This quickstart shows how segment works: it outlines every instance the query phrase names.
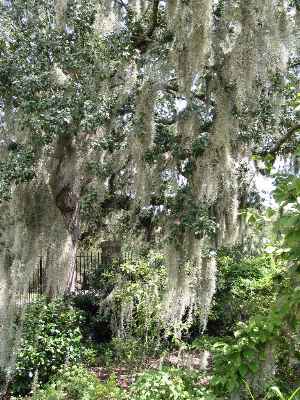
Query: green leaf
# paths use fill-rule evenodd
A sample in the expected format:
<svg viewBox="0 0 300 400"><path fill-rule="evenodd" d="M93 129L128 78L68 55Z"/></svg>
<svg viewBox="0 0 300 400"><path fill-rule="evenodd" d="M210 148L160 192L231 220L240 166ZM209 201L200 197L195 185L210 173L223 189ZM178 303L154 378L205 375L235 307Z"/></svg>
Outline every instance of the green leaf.
<svg viewBox="0 0 300 400"><path fill-rule="evenodd" d="M300 387L298 387L292 394L289 398L288 400L290 400L294 399L297 393L300 392Z"/></svg>
<svg viewBox="0 0 300 400"><path fill-rule="evenodd" d="M259 368L259 364L256 362L252 362L248 364L248 366L252 373L256 373L257 372Z"/></svg>
<svg viewBox="0 0 300 400"><path fill-rule="evenodd" d="M241 378L245 378L249 371L247 366L244 364L240 365L240 366L238 370L240 374L243 377Z"/></svg>
<svg viewBox="0 0 300 400"><path fill-rule="evenodd" d="M277 394L278 398L281 400L285 400L285 399L279 388L277 386L273 386L270 388L270 392L275 392L273 393Z"/></svg>

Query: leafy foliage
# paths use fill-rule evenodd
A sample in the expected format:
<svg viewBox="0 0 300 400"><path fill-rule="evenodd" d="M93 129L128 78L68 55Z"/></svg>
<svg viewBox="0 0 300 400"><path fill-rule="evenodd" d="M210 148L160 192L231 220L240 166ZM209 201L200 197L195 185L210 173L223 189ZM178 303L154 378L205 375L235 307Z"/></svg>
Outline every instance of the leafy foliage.
<svg viewBox="0 0 300 400"><path fill-rule="evenodd" d="M152 356L158 356L164 348L162 343L159 340L155 341L150 337L148 343L145 343L143 339L131 337L127 338L114 337L109 343L97 346L97 357L100 364L108 367L121 366L129 368L133 371L141 366L147 357Z"/></svg>
<svg viewBox="0 0 300 400"><path fill-rule="evenodd" d="M299 247L300 237L300 204L299 200L300 194L300 177L292 175L277 175L277 187L274 194L276 199L280 205L281 215L277 223L277 228L282 235L284 235L284 245L287 250L286 254L289 260L299 261L300 257L300 251Z"/></svg>
<svg viewBox="0 0 300 400"><path fill-rule="evenodd" d="M235 329L235 324L240 321L245 322L251 317L258 313L268 313L271 304L275 301L278 290L278 282L282 287L284 284L284 276L283 268L279 262L275 263L271 255L264 254L257 256L248 256L238 249L228 250L224 249L219 251L218 260L217 290L213 302L213 307L209 319L208 330L211 334L226 335L232 334Z"/></svg>
<svg viewBox="0 0 300 400"><path fill-rule="evenodd" d="M59 371L49 384L44 387L43 389L39 390L33 395L32 400L121 400L121 390L117 387L115 379L113 376L105 383L100 383L99 379L93 374L85 369L82 365L80 365L67 367Z"/></svg>
<svg viewBox="0 0 300 400"><path fill-rule="evenodd" d="M194 53L181 35L185 29L172 32L167 29L166 2L153 1L154 13L148 6L140 18L125 2L120 1L119 14L124 16L117 32L101 34L95 29L97 0L68 0L64 14L53 12L57 4L54 0L16 0L0 4L0 35L0 101L6 121L1 127L7 136L17 133L19 141L0 163L0 199L9 200L11 185L30 182L35 176L35 166L40 156L63 138L76 142L76 154L82 150L85 140L100 133L91 148L99 154L87 163L88 175L80 180L90 182L82 185L81 214L95 235L109 226L114 216L120 233L120 225L135 225L127 235L138 235L141 227L148 230L147 245L153 240L155 227L159 233L155 239L163 237L181 248L190 239L207 238L213 248L219 226L217 219L225 216L224 225L230 225L230 206L223 207L223 198L243 197L244 193L239 193L239 182L223 182L229 177L233 180L235 172L225 173L250 151L238 142L269 146L273 142L275 126L284 131L295 119L293 108L296 88L291 77L284 88L282 75L276 72L270 82L249 81L249 89L257 85L261 94L250 99L241 99L244 88L236 89L245 79L241 71L234 76L229 72L235 70L233 61L241 53L243 59L235 62L243 67L247 55L240 39L234 40L235 33L224 1L214 2L212 24L214 57L197 71L176 64L176 60ZM272 256L237 258L229 254L219 256L219 284L213 312L210 321L219 334L231 334L237 321L251 321L239 325L236 338L211 345L215 353L215 376L213 386L221 397L239 390L244 380L258 373L266 358L266 347L274 344L285 355L294 344L295 333L299 326L299 242L300 238L299 201L300 189L299 176L277 176L276 198L281 204L277 233L283 243L282 256L276 268ZM100 331L108 322L118 335L104 350L104 358L131 364L138 361L142 350L155 347L161 336L163 327L161 316L162 295L166 287L166 269L164 263L143 258L99 270L88 279L93 283L92 292L73 300L85 310L86 335L90 334L89 328ZM81 361L84 353L79 313L62 302L47 303L43 302L28 307L13 388L15 393L28 393L34 380L44 382L64 364ZM214 398L208 389L198 387L195 377L182 371L163 370L146 373L139 378L129 395L135 400ZM38 399L112 399L120 394L112 381L103 387L81 367L70 367L36 395ZM138 162L151 171L149 182L155 174L159 183L149 187L149 201L146 207L140 206L134 182ZM147 116L144 110L134 117L145 83L159 88L149 123L153 129L147 139L144 120ZM205 187L200 176L215 178L214 191L220 190L220 195L199 196L196 189ZM256 21L261 9L243 5L239 11L244 21ZM193 2L182 1L182 21L190 22L192 9L184 8ZM186 92L182 86L185 71L194 76L192 87ZM238 35L241 39L255 32L254 25L247 25ZM275 113L281 94L286 100L279 114ZM274 157L270 155L265 158L266 170L270 170ZM218 171L218 159L227 161L223 171ZM278 293L274 278L281 279L282 292ZM236 49L231 60L231 49L224 50L229 41ZM175 108L178 100L186 104L180 112ZM227 39L214 42L221 35L226 33ZM235 120L231 126L223 114ZM96 178L101 180L103 193L99 194L99 183ZM282 37L285 30L282 11ZM64 153L58 165L64 166ZM133 87L126 83L133 76ZM299 8L296 1L290 1L291 5ZM282 264L288 273L283 277ZM257 63L257 71L265 69ZM135 208L129 218L129 208ZM287 340L281 339L286 330ZM109 132L102 135L105 126ZM256 44L262 42L254 36Z"/></svg>
<svg viewBox="0 0 300 400"><path fill-rule="evenodd" d="M73 301L76 306L87 312L86 317L95 328L105 329L105 323L112 329L114 334L122 337L133 338L141 342L145 340L145 347L151 347L150 341L154 346L162 331L161 310L163 292L166 286L167 280L167 271L162 255L158 253L150 252L148 256L137 259L129 259L121 263L116 262L111 265L106 266L101 264L87 277L90 289L89 294L75 297ZM126 311L127 306L130 311L127 316ZM123 353L125 357L126 352L125 348Z"/></svg>
<svg viewBox="0 0 300 400"><path fill-rule="evenodd" d="M214 217L211 214L208 204L202 204L194 201L190 187L185 187L178 190L175 196L171 196L167 199L166 204L170 211L170 218L172 225L169 236L169 241L174 241L179 247L182 243L181 240L183 232L189 232L197 238L200 238L206 235L209 237L213 238L217 230L217 224Z"/></svg>
<svg viewBox="0 0 300 400"><path fill-rule="evenodd" d="M4 161L0 160L0 199L9 200L9 191L11 183L13 182L16 184L25 183L33 179L35 175L34 166L34 153L32 149L29 149L19 145L14 150L9 152L8 158Z"/></svg>
<svg viewBox="0 0 300 400"><path fill-rule="evenodd" d="M85 358L85 349L82 343L82 337L80 329L80 325L81 317L79 313L67 304L60 300L49 303L42 299L27 307L26 311L22 336L18 353L17 352L16 366L12 388L13 393L18 394L23 394L29 391L35 379L39 382L46 382L64 363L75 363Z"/></svg>
<svg viewBox="0 0 300 400"><path fill-rule="evenodd" d="M41 148L52 143L57 136L76 136L81 131L93 132L109 118L111 110L116 100L112 93L104 96L95 90L104 81L112 76L117 64L129 55L126 35L122 35L118 38L102 38L93 31L96 7L95 1L91 0L68 2L64 17L63 29L55 14L55 2L51 0L38 2L28 0L24 1L15 1L13 5L4 3L0 5L1 21L6 31L0 38L0 82L1 102L4 106L4 114L6 122L2 127L5 134L9 136L16 131L27 132L23 136L17 138L23 144L33 144L32 152L25 154L21 144L13 156L0 165L0 197L5 200L9 199L10 184L30 181L34 176L33 170L34 163L41 155ZM124 42L117 50L112 43ZM14 122L17 118L18 127Z"/></svg>
<svg viewBox="0 0 300 400"><path fill-rule="evenodd" d="M201 387L201 383L197 385L197 380L200 380L200 375L187 371L175 369L163 369L158 371L149 371L144 373L137 379L130 392L130 398L134 400L192 400L197 399L202 400L215 400L214 395L205 386Z"/></svg>
<svg viewBox="0 0 300 400"><path fill-rule="evenodd" d="M241 324L239 330L235 332L235 339L228 343L218 343L214 346L217 351L215 355L215 375L213 383L218 391L231 393L239 390L244 380L252 376L258 376L259 371L267 360L271 348L271 363L276 362L281 364L285 362L280 356L285 346L284 352L287 358L292 354L298 358L298 351L299 339L297 335L299 328L300 293L299 286L299 210L299 178L291 175L278 175L275 196L280 205L281 211L278 218L277 226L277 232L283 240L283 250L279 255L288 269L285 287L283 287L276 300L271 307L267 315L260 314L253 316L247 324ZM283 336L288 339L284 346ZM277 371L282 372L279 364Z"/></svg>
<svg viewBox="0 0 300 400"><path fill-rule="evenodd" d="M272 399L274 398L274 394L278 400L296 400L300 397L296 395L299 393L300 389L300 387L293 391L293 393L292 393L286 397L277 386L272 386L267 393L263 399L263 400ZM246 381L245 383L246 387L251 399L254 400L255 400L254 396L248 383Z"/></svg>
<svg viewBox="0 0 300 400"><path fill-rule="evenodd" d="M256 375L268 357L268 345L271 343L280 343L282 332L286 326L290 325L290 317L295 314L299 308L300 300L299 290L295 289L283 297L279 305L273 306L270 313L266 316L256 316L252 318L248 324L240 324L240 329L235 332L235 339L232 339L228 342L219 342L214 345L215 353L214 361L215 369L215 375L212 383L220 393L231 393L237 391L242 385L244 380L251 376ZM299 327L299 322L295 316L292 325L295 332Z"/></svg>

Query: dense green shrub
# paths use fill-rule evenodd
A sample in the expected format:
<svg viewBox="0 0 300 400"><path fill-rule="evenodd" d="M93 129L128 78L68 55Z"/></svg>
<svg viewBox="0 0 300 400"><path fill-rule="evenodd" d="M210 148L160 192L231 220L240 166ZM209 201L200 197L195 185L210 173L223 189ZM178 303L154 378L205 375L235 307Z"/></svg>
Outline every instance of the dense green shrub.
<svg viewBox="0 0 300 400"><path fill-rule="evenodd" d="M178 369L169 369L146 371L137 380L132 387L130 393L130 399L135 400L211 400L216 399L211 391L200 381L201 376L199 374L184 370Z"/></svg>
<svg viewBox="0 0 300 400"><path fill-rule="evenodd" d="M275 399L282 400L299 400L300 396L299 398L300 387L299 387L293 391L293 392L288 395L284 395L280 389L276 386L272 386L264 397L263 400L271 400ZM252 400L256 400L252 391L249 384L245 382L246 389L251 399Z"/></svg>
<svg viewBox="0 0 300 400"><path fill-rule="evenodd" d="M270 255L266 254L258 256L245 256L242 252L237 249L222 249L218 255L218 266L217 289L208 323L208 333L220 336L233 334L238 322L245 322L251 317L258 313L266 313L276 298L278 287L277 283L284 281L280 264L276 264Z"/></svg>
<svg viewBox="0 0 300 400"><path fill-rule="evenodd" d="M106 342L114 336L120 336L124 338L136 338L144 340L148 346L150 342L156 343L162 332L163 327L161 311L163 294L167 283L167 271L163 255L151 251L147 257L134 258L123 262L105 266L101 264L87 276L89 290L82 294L76 295L72 300L73 304L82 311L84 311L85 325L85 334L92 336L98 343Z"/></svg>
<svg viewBox="0 0 300 400"><path fill-rule="evenodd" d="M12 388L13 393L18 394L26 394L31 388L33 381L44 383L65 363L74 363L83 359L86 355L86 350L82 343L82 337L80 329L80 324L81 316L77 311L62 300L56 300L48 303L45 299L41 299L33 304L29 305L26 311L23 326L23 330L19 349L16 360L16 366Z"/></svg>
<svg viewBox="0 0 300 400"><path fill-rule="evenodd" d="M119 338L117 337L112 339L110 343L106 343L98 346L97 349L97 354L100 365L112 366L115 365L123 365L132 368L139 367L143 361L147 356L155 356L160 355L163 349L163 343L159 341L155 344L151 341L147 343L144 342L143 339L135 338Z"/></svg>
<svg viewBox="0 0 300 400"><path fill-rule="evenodd" d="M78 294L70 296L70 300L76 309L80 310L82 317L82 332L84 339L91 340L95 343L105 343L109 342L112 338L111 321L110 322L111 316L109 313L104 313L100 311L100 304L103 299L103 294L99 291L93 287ZM95 285L97 285L97 281L95 281Z"/></svg>
<svg viewBox="0 0 300 400"><path fill-rule="evenodd" d="M59 371L52 381L43 388L39 390L33 395L32 400L118 400L122 398L122 393L121 389L117 387L116 380L113 376L105 383L101 383L95 375L85 369L81 364L77 366L71 366Z"/></svg>
<svg viewBox="0 0 300 400"><path fill-rule="evenodd" d="M235 338L232 338L230 342L221 342L214 344L214 377L212 382L215 388L218 393L230 393L239 391L244 384L244 380L256 381L259 377L260 385L257 391L264 391L277 377L280 381L280 376L272 374L272 376L265 372L265 367L271 363L274 365L274 372L278 371L278 361L283 362L279 358L283 343L282 337L286 331L291 338L289 341L289 354L297 355L294 350L295 342L292 338L298 335L300 324L299 317L300 291L297 287L294 289L290 288L270 310L268 315L258 315L254 317L246 324L240 324L240 329L235 332Z"/></svg>

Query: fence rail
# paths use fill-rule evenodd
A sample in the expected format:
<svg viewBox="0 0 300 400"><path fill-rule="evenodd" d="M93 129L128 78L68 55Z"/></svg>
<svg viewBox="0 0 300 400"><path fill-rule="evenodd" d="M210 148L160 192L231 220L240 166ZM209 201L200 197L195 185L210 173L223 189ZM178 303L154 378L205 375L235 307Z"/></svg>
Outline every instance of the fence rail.
<svg viewBox="0 0 300 400"><path fill-rule="evenodd" d="M117 260L119 263L133 260L134 256L133 252L124 253L121 258L119 251L113 252L113 256L111 252L106 253L103 249L101 251L85 253L81 252L76 255L75 263L72 280L72 286L71 290L76 293L89 289L89 280L88 278L91 273L96 273L96 271L100 271L100 266L111 264L113 260ZM47 257L41 256L37 266L33 273L26 290L20 292L19 295L18 304L22 306L26 304L29 304L41 295L46 294L49 289L48 284L48 276L47 276L49 261Z"/></svg>
<svg viewBox="0 0 300 400"><path fill-rule="evenodd" d="M86 289L88 284L87 279L87 274L96 271L99 267L101 263L101 257L100 252L95 253L97 254L91 253L81 253L76 256L75 265L75 272L74 270L75 275L74 279L75 287L75 291Z"/></svg>
<svg viewBox="0 0 300 400"><path fill-rule="evenodd" d="M72 290L78 293L82 290L86 290L89 286L88 279L88 275L96 271L102 263L100 251L95 253L80 253L76 255L75 264L73 274L73 285ZM49 265L49 260L45 257L41 255L37 266L33 273L28 285L27 290L20 292L18 301L19 305L24 305L30 303L41 295L46 294L48 287L47 265Z"/></svg>
<svg viewBox="0 0 300 400"><path fill-rule="evenodd" d="M132 261L134 258L134 252L131 250L121 255L121 248L119 242L110 241L102 242L101 250L94 252L79 252L76 256L72 279L71 291L77 293L81 291L89 289L89 275L98 271L100 266L111 265L113 261L117 260L119 263L127 261ZM38 264L31 277L26 290L20 291L17 303L22 306L31 302L43 294L49 294L49 285L51 285L50 281L48 278L49 264L55 264L55 261L51 261L45 256L40 256Z"/></svg>

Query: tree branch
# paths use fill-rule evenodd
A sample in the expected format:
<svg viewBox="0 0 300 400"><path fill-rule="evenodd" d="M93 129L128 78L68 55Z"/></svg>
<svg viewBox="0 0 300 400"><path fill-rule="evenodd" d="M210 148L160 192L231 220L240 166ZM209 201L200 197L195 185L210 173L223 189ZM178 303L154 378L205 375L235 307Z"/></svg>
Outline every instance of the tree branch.
<svg viewBox="0 0 300 400"><path fill-rule="evenodd" d="M300 66L300 60L299 60L297 61L296 61L292 63L291 62L288 66L288 68L294 68Z"/></svg>
<svg viewBox="0 0 300 400"><path fill-rule="evenodd" d="M159 118L155 119L155 122L158 124L170 126L176 123L178 119L176 114L176 116L172 117L171 119L163 118Z"/></svg>
<svg viewBox="0 0 300 400"><path fill-rule="evenodd" d="M152 9L151 21L147 31L142 32L141 31L139 35L136 36L135 40L135 48L139 49L142 53L145 53L147 49L149 44L152 40L152 37L158 24L158 16L159 4L160 0L153 0Z"/></svg>
<svg viewBox="0 0 300 400"><path fill-rule="evenodd" d="M128 5L123 2L125 1L121 0L118 0L119 5L125 9L127 12L128 10Z"/></svg>
<svg viewBox="0 0 300 400"><path fill-rule="evenodd" d="M271 149L264 150L259 152L256 152L255 154L263 157L268 155L272 155L275 156L284 144L291 139L294 133L300 130L300 124L299 124L290 128L282 138L275 144L273 146Z"/></svg>
<svg viewBox="0 0 300 400"><path fill-rule="evenodd" d="M156 27L157 27L158 17L158 9L160 0L153 0L152 13L151 23L149 28L147 32L147 35L149 38L152 37L152 36L154 32Z"/></svg>

